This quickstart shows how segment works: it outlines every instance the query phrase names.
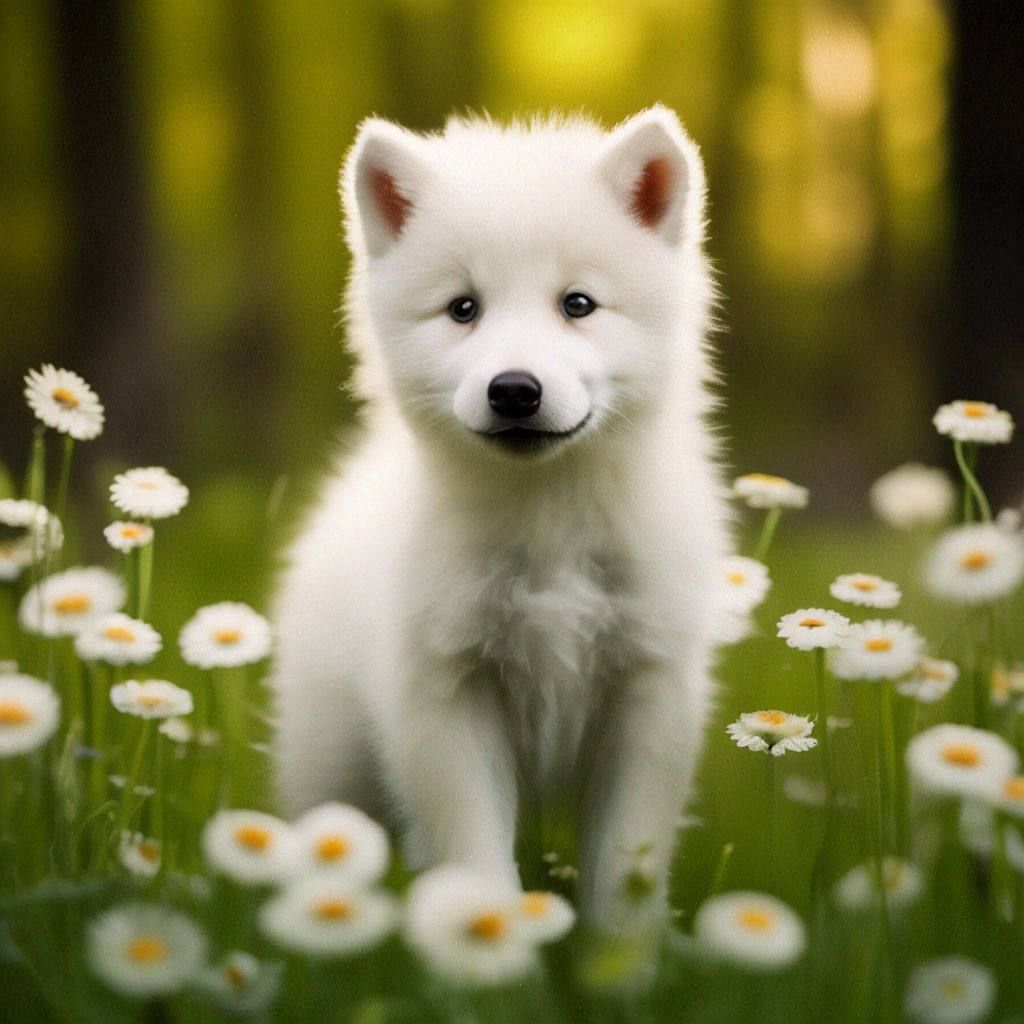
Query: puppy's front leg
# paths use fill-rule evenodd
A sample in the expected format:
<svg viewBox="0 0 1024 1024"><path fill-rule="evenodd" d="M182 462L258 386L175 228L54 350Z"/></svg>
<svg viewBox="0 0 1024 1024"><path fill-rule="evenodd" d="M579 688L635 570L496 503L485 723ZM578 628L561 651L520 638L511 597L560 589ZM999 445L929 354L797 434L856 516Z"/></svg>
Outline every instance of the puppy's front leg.
<svg viewBox="0 0 1024 1024"><path fill-rule="evenodd" d="M402 690L391 739L390 763L393 774L393 790L400 802L409 832L407 839L419 867L442 863L463 863L518 888L519 880L514 857L517 797L514 756L503 711L495 689L485 680L470 679L453 690L449 681L455 671L451 666L434 664Z"/></svg>
<svg viewBox="0 0 1024 1024"><path fill-rule="evenodd" d="M580 861L582 916L593 924L608 931L634 933L654 930L666 912L668 874L674 849L678 817L687 799L701 748L707 701L706 671L702 663L681 671L672 666L648 667L625 681L610 694L595 736L584 799Z"/></svg>

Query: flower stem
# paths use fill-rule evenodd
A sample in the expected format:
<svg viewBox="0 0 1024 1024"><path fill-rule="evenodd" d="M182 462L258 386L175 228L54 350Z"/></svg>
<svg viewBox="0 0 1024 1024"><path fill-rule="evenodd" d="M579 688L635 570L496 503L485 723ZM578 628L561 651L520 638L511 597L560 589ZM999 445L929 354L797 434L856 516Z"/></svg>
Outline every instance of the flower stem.
<svg viewBox="0 0 1024 1024"><path fill-rule="evenodd" d="M91 702L91 718L88 745L97 752L92 762L92 798L95 806L99 806L103 800L106 787L105 778L108 764L105 737L106 711L111 686L109 669L100 662L87 662L86 666L88 671Z"/></svg>
<svg viewBox="0 0 1024 1024"><path fill-rule="evenodd" d="M130 818L134 793L140 773L144 753L153 721L149 719L142 719L141 728L135 748L132 762L126 779L121 807L114 833L115 845L120 843L122 833L125 829Z"/></svg>
<svg viewBox="0 0 1024 1024"><path fill-rule="evenodd" d="M722 889L730 860L734 851L735 845L733 842L727 842L723 846L717 862L716 867L709 889L707 898L711 898L719 894Z"/></svg>
<svg viewBox="0 0 1024 1024"><path fill-rule="evenodd" d="M56 514L62 525L64 525L70 476L70 471L74 446L74 438L65 434L63 446L60 472L56 502Z"/></svg>
<svg viewBox="0 0 1024 1024"><path fill-rule="evenodd" d="M39 424L34 427L32 446L25 484L25 497L39 504L45 504L45 465L46 461L45 440L45 426Z"/></svg>
<svg viewBox="0 0 1024 1024"><path fill-rule="evenodd" d="M768 510L764 520L754 556L757 561L763 562L766 558L776 530L782 511L780 507L774 507Z"/></svg>
<svg viewBox="0 0 1024 1024"><path fill-rule="evenodd" d="M881 680L879 684L881 690L878 703L878 718L881 735L881 755L884 762L887 793L889 808L889 825L891 829L891 849L894 853L902 849L906 826L903 800L900 793L893 705L893 683L888 680Z"/></svg>
<svg viewBox="0 0 1024 1024"><path fill-rule="evenodd" d="M247 707L247 674L244 667L222 669L217 673L216 686L219 707L222 714L222 724L225 791L229 806L249 806L247 781L249 773L247 752L248 736Z"/></svg>
<svg viewBox="0 0 1024 1024"><path fill-rule="evenodd" d="M137 572L138 570L137 607L137 615L139 619L145 620L148 612L149 601L153 567L153 550L155 543L155 532L149 542L138 549Z"/></svg>
<svg viewBox="0 0 1024 1024"><path fill-rule="evenodd" d="M161 857L159 874L163 874L167 866L167 861L165 845L164 802L164 749L168 741L163 737L156 735L155 777L153 785L155 790L152 808L152 834L158 845Z"/></svg>
<svg viewBox="0 0 1024 1024"><path fill-rule="evenodd" d="M954 440L954 451L957 463L965 482L964 515L965 521L970 522L973 514L971 508L970 495L976 501L983 521L987 523L992 522L992 515L990 506L986 496L973 470L972 465L976 458L976 445L971 445L968 455L964 450L963 442Z"/></svg>
<svg viewBox="0 0 1024 1024"><path fill-rule="evenodd" d="M831 754L828 719L829 713L827 683L825 672L825 649L817 648L814 652L814 666L818 708L818 719L821 725L818 737L822 756L823 776L826 793L826 804L830 816L834 803L835 786L834 779L834 769Z"/></svg>
<svg viewBox="0 0 1024 1024"><path fill-rule="evenodd" d="M17 662L16 650L18 633L16 626L16 609L14 589L12 585L0 585L0 662L9 660Z"/></svg>
<svg viewBox="0 0 1024 1024"><path fill-rule="evenodd" d="M775 780L774 765L775 757L769 752L765 752L766 767L765 778L765 805L767 818L765 827L767 887L775 884L776 839L775 804Z"/></svg>

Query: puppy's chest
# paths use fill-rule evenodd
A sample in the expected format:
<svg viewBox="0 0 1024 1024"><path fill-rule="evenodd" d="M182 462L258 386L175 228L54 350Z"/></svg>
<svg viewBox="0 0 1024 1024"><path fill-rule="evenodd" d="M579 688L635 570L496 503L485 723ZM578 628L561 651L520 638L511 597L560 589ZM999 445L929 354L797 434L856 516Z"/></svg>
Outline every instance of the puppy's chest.
<svg viewBox="0 0 1024 1024"><path fill-rule="evenodd" d="M503 682L518 689L557 687L571 690L586 689L595 685L625 657L633 604L625 563L604 553L591 551L537 552L514 550L492 559L481 573L480 595L467 626L474 639L481 661L492 668Z"/></svg>

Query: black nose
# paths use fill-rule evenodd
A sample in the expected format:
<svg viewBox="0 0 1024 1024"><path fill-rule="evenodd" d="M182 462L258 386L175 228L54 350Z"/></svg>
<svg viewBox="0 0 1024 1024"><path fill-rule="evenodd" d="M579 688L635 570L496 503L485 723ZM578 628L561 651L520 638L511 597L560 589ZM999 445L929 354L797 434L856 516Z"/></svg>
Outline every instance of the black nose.
<svg viewBox="0 0 1024 1024"><path fill-rule="evenodd" d="M539 380L530 373L518 370L505 372L498 375L488 385L488 400L492 409L504 418L523 419L531 416L537 412L541 404L542 388Z"/></svg>

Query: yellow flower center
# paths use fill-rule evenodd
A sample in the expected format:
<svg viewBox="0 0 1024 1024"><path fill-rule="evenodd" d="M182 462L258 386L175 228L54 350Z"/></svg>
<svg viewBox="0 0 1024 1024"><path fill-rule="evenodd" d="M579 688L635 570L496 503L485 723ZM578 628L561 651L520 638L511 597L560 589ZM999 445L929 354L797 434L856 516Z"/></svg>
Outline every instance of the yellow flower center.
<svg viewBox="0 0 1024 1024"><path fill-rule="evenodd" d="M780 476L762 473L751 473L746 476L746 479L760 483L775 485L786 484L790 482Z"/></svg>
<svg viewBox="0 0 1024 1024"><path fill-rule="evenodd" d="M896 865L889 868L884 877L883 883L886 890L892 892L897 891L903 881L904 869L902 865Z"/></svg>
<svg viewBox="0 0 1024 1024"><path fill-rule="evenodd" d="M234 990L238 991L242 989L247 985L248 981L247 974L234 964L229 964L225 969L225 975L229 983Z"/></svg>
<svg viewBox="0 0 1024 1024"><path fill-rule="evenodd" d="M822 627L826 625L825 621L821 619L812 617L808 617L800 621L798 625L802 627L812 629Z"/></svg>
<svg viewBox="0 0 1024 1024"><path fill-rule="evenodd" d="M148 490L154 490L158 488L158 484L154 481L150 480L143 480L139 481L136 481L136 485L139 489Z"/></svg>
<svg viewBox="0 0 1024 1024"><path fill-rule="evenodd" d="M150 708L156 708L164 705L164 697L158 694L150 692L144 692L137 695L135 699L137 704L143 707Z"/></svg>
<svg viewBox="0 0 1024 1024"><path fill-rule="evenodd" d="M137 539L142 536L142 531L140 527L133 525L126 525L121 528L120 533L123 538L128 539Z"/></svg>
<svg viewBox="0 0 1024 1024"><path fill-rule="evenodd" d="M990 552L982 549L976 549L966 553L961 557L960 562L962 568L969 571L979 571L989 566L992 561L992 556Z"/></svg>
<svg viewBox="0 0 1024 1024"><path fill-rule="evenodd" d="M20 701L8 699L0 701L0 726L22 726L30 723L33 717L28 708Z"/></svg>
<svg viewBox="0 0 1024 1024"><path fill-rule="evenodd" d="M80 404L79 400L75 394L69 390L63 387L57 387L51 394L52 399L67 409L71 409L75 408Z"/></svg>
<svg viewBox="0 0 1024 1024"><path fill-rule="evenodd" d="M735 585L741 585L747 580L744 573L737 571L733 571L726 574L729 582Z"/></svg>
<svg viewBox="0 0 1024 1024"><path fill-rule="evenodd" d="M326 921L342 921L351 918L354 912L354 908L350 902L342 899L327 899L317 904L314 909L315 916Z"/></svg>
<svg viewBox="0 0 1024 1024"><path fill-rule="evenodd" d="M1004 786L1004 795L1009 799L1016 801L1024 801L1024 776L1015 776L1007 781Z"/></svg>
<svg viewBox="0 0 1024 1024"><path fill-rule="evenodd" d="M548 893L542 892L529 892L523 895L521 903L521 909L523 914L530 917L541 917L546 915L549 909L550 903L550 897Z"/></svg>
<svg viewBox="0 0 1024 1024"><path fill-rule="evenodd" d="M163 939L156 936L141 935L132 940L127 949L128 958L140 964L148 964L157 963L164 960L167 955L167 946Z"/></svg>
<svg viewBox="0 0 1024 1024"><path fill-rule="evenodd" d="M137 850L142 859L150 863L155 863L159 860L160 854L160 846L156 841L149 839L142 839L137 845Z"/></svg>
<svg viewBox="0 0 1024 1024"><path fill-rule="evenodd" d="M893 641L887 637L874 637L866 641L865 646L866 650L873 653L884 653L890 651L893 646Z"/></svg>
<svg viewBox="0 0 1024 1024"><path fill-rule="evenodd" d="M346 837L339 834L330 834L322 837L318 842L316 848L316 854L321 861L334 861L344 857L350 849L350 844Z"/></svg>
<svg viewBox="0 0 1024 1024"><path fill-rule="evenodd" d="M59 614L78 614L88 611L92 606L92 600L87 594L74 594L66 595L56 600L52 606L54 611Z"/></svg>
<svg viewBox="0 0 1024 1024"><path fill-rule="evenodd" d="M942 981L940 985L941 992L944 998L955 1000L961 999L964 993L964 988L963 984L959 979L947 978Z"/></svg>
<svg viewBox="0 0 1024 1024"><path fill-rule="evenodd" d="M257 825L239 825L234 834L236 842L253 852L261 853L266 851L271 846L273 839L272 833L267 829Z"/></svg>
<svg viewBox="0 0 1024 1024"><path fill-rule="evenodd" d="M962 413L969 418L986 418L989 414L989 408L986 404L980 403L965 403L962 407Z"/></svg>
<svg viewBox="0 0 1024 1024"><path fill-rule="evenodd" d="M217 631L214 635L214 639L216 643L223 645L229 645L237 643L241 637L240 631L235 629L225 629Z"/></svg>
<svg viewBox="0 0 1024 1024"><path fill-rule="evenodd" d="M777 726L782 724L786 721L788 716L786 713L776 710L767 710L756 713L758 720L767 724Z"/></svg>
<svg viewBox="0 0 1024 1024"><path fill-rule="evenodd" d="M475 939L493 942L503 938L507 930L507 922L505 916L498 912L486 912L479 915L470 922L467 931Z"/></svg>
<svg viewBox="0 0 1024 1024"><path fill-rule="evenodd" d="M961 744L951 744L942 749L941 756L947 763L959 767L971 768L978 767L982 762L982 756L976 745L966 743Z"/></svg>
<svg viewBox="0 0 1024 1024"><path fill-rule="evenodd" d="M947 677L947 673L944 668L937 666L925 666L920 669L920 673L925 679L935 681L944 681Z"/></svg>
<svg viewBox="0 0 1024 1024"><path fill-rule="evenodd" d="M876 581L864 578L856 578L850 582L854 588L863 592L868 592L878 589L878 584Z"/></svg>
<svg viewBox="0 0 1024 1024"><path fill-rule="evenodd" d="M113 625L106 627L103 631L103 635L109 639L118 642L133 642L135 639L135 633L129 628L122 625Z"/></svg>
<svg viewBox="0 0 1024 1024"><path fill-rule="evenodd" d="M770 932L774 927L774 921L769 912L755 908L747 908L739 913L737 919L740 927L746 930L762 933Z"/></svg>

